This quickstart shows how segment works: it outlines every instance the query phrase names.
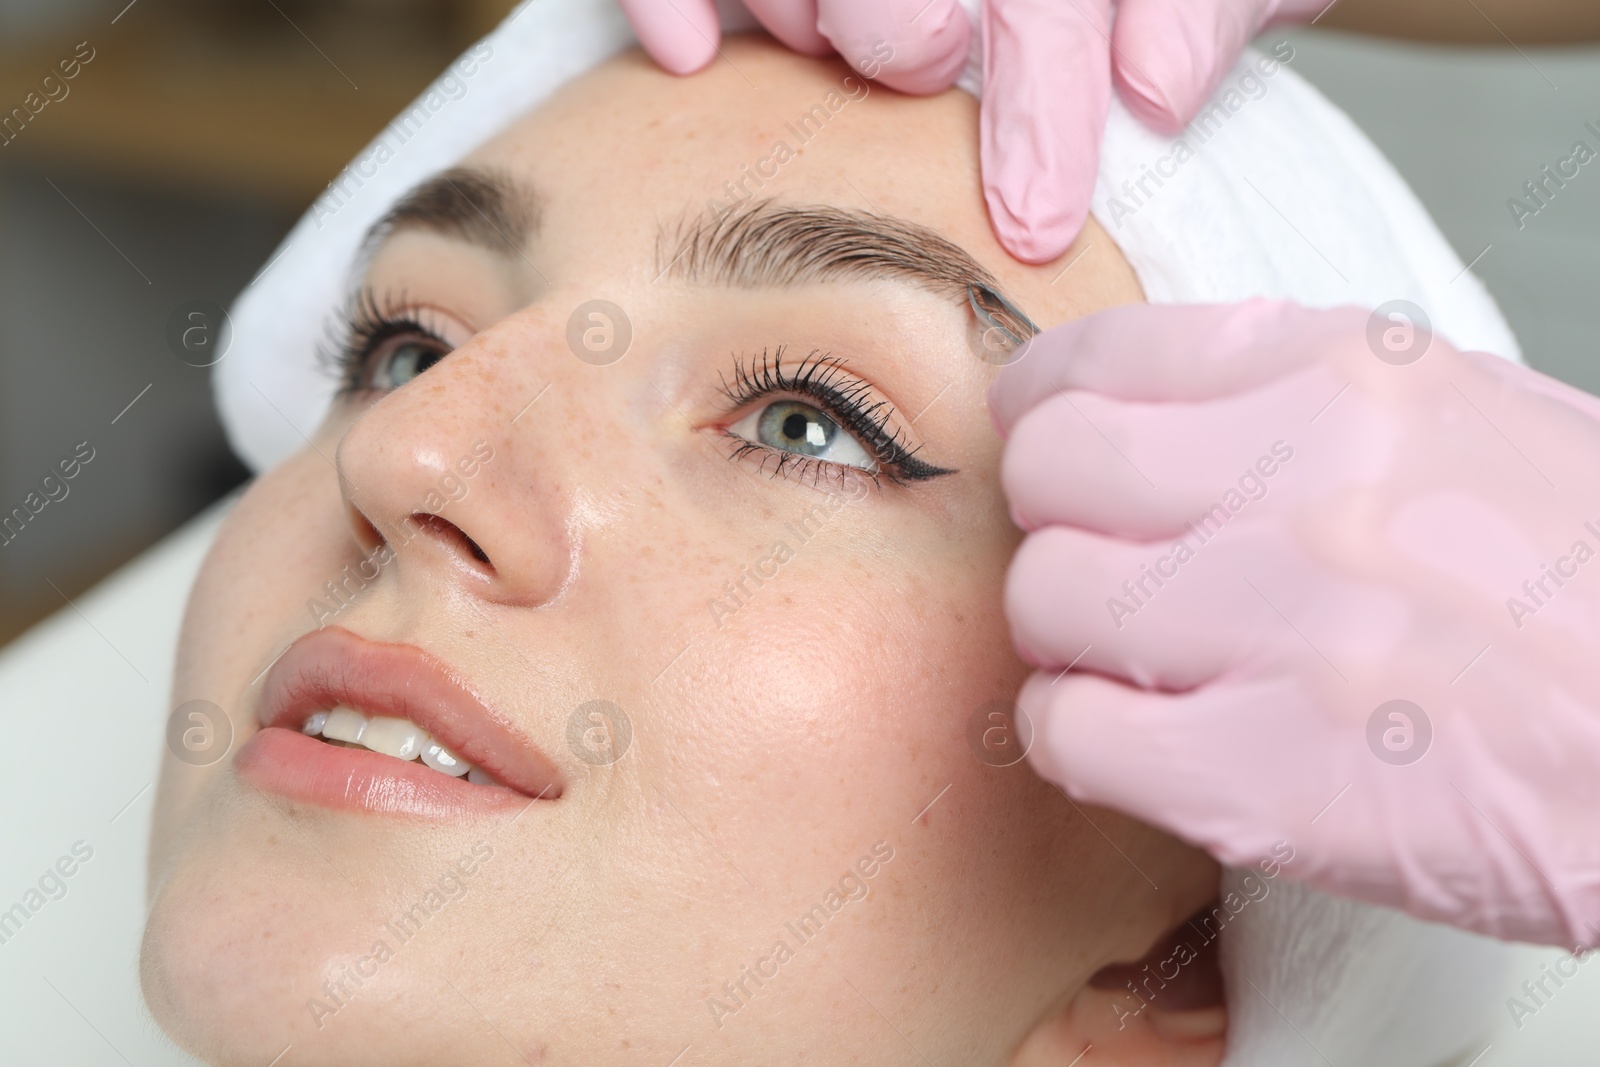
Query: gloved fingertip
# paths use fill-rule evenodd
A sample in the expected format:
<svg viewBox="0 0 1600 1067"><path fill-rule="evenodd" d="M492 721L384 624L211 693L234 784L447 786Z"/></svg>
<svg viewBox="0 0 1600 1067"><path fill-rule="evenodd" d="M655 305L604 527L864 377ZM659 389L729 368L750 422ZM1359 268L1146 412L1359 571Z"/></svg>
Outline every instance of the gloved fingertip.
<svg viewBox="0 0 1600 1067"><path fill-rule="evenodd" d="M1049 685L1052 675L1049 671L1038 669L1024 681L1015 701L1017 707L1031 719L1034 730L1039 732L1050 709L1051 688Z"/></svg>
<svg viewBox="0 0 1600 1067"><path fill-rule="evenodd" d="M783 2L779 0L764 0L760 3L751 3L747 5L766 31L792 52L815 57L831 56L836 50L820 24L818 5L814 0L810 2Z"/></svg>
<svg viewBox="0 0 1600 1067"><path fill-rule="evenodd" d="M669 73L679 76L685 76L696 73L710 64L717 54L714 44L700 49L689 47L668 51L659 52L653 49L647 49L656 63Z"/></svg>
<svg viewBox="0 0 1600 1067"><path fill-rule="evenodd" d="M1025 727L1019 727L1019 733L1025 730L1027 737L1027 759L1034 771L1046 780L1060 786L1064 786L1065 775L1062 761L1058 759L1051 743L1051 672L1039 669L1025 681L1015 701L1019 719L1025 720Z"/></svg>
<svg viewBox="0 0 1600 1067"><path fill-rule="evenodd" d="M865 53L866 38L859 38L854 48L863 53L855 65L874 79L895 90L913 95L929 95L943 91L955 84L967 61L972 35L972 25L959 5L953 3L943 10L925 9L926 14L915 33L905 32L897 36L887 47L888 57L877 63L878 52Z"/></svg>
<svg viewBox="0 0 1600 1067"><path fill-rule="evenodd" d="M667 12L630 5L630 17L644 50L662 68L672 74L682 76L694 73L704 68L716 57L720 36L720 26L716 20L715 10L708 7L704 13L691 4L687 10L670 8Z"/></svg>
<svg viewBox="0 0 1600 1067"><path fill-rule="evenodd" d="M836 49L828 39L813 30L802 29L794 31L787 31L779 38L781 43L794 52L815 58L824 58L832 56L836 53Z"/></svg>
<svg viewBox="0 0 1600 1067"><path fill-rule="evenodd" d="M985 189L991 222L997 238L1006 251L1019 261L1033 265L1043 265L1061 257L1076 239L1087 218L1087 206L1069 206L1060 202L1051 202L1038 208L1038 217L1030 219L1011 209L1003 192L991 187Z"/></svg>
<svg viewBox="0 0 1600 1067"><path fill-rule="evenodd" d="M1069 167L1053 166L1018 144L985 143L982 162L984 194L994 232L1000 243L1015 259L1034 265L1044 265L1059 258L1068 250L1084 226L1098 166L1098 153L1086 154Z"/></svg>
<svg viewBox="0 0 1600 1067"><path fill-rule="evenodd" d="M681 0L677 3L660 3L656 0L617 0L646 53L668 74L693 74L717 57L717 44L722 38L722 23L712 0Z"/></svg>
<svg viewBox="0 0 1600 1067"><path fill-rule="evenodd" d="M1179 133L1193 116L1194 107L1180 104L1169 90L1147 78L1141 73L1119 64L1117 68L1117 79L1126 107L1145 125L1160 133L1171 135Z"/></svg>
<svg viewBox="0 0 1600 1067"><path fill-rule="evenodd" d="M911 95L925 96L941 92L951 87L959 76L965 61L965 53L959 53L952 59L919 67L884 67L874 80L892 89Z"/></svg>
<svg viewBox="0 0 1600 1067"><path fill-rule="evenodd" d="M1271 0L1247 0L1242 4L1199 4L1188 19L1175 17L1176 4L1170 1L1135 8L1116 24L1112 54L1112 77L1130 111L1151 128L1166 135L1177 134L1196 117L1249 38L1248 28L1261 24L1259 8L1269 6Z"/></svg>
<svg viewBox="0 0 1600 1067"><path fill-rule="evenodd" d="M1046 664L1046 658L1038 653L1029 645L1013 632L1013 645L1019 659L1038 670L1042 670Z"/></svg>

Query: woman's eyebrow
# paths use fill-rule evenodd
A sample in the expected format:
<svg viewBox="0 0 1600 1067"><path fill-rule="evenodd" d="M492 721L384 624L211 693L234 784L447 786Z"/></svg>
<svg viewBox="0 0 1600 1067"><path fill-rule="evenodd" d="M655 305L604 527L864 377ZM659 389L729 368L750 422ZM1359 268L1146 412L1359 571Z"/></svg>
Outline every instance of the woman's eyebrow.
<svg viewBox="0 0 1600 1067"><path fill-rule="evenodd" d="M889 279L906 281L966 303L974 291L1000 294L994 276L959 246L929 228L895 216L822 205L780 205L764 199L735 208L709 211L657 236L655 278L670 276L683 281L743 288L782 287L840 279ZM519 254L538 230L542 203L536 193L507 173L487 168L459 167L427 179L402 196L366 234L357 261L358 277L379 247L398 232L421 230L456 238L500 254Z"/></svg>
<svg viewBox="0 0 1600 1067"><path fill-rule="evenodd" d="M741 207L706 213L657 235L657 277L668 276L691 282L748 288L777 287L840 279L899 279L966 301L970 286L999 292L994 277L961 247L928 228L893 216L820 205L778 205L770 201L757 201Z"/></svg>
<svg viewBox="0 0 1600 1067"><path fill-rule="evenodd" d="M411 230L422 230L465 241L496 253L519 255L538 229L540 218L540 200L534 192L504 172L485 168L461 167L445 171L418 184L399 199L365 234L357 262L366 263L374 251L395 233Z"/></svg>

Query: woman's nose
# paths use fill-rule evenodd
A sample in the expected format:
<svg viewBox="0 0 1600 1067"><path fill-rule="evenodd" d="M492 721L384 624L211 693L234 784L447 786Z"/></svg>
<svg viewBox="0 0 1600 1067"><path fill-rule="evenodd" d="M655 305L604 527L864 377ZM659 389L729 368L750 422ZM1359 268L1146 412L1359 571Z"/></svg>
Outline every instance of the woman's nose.
<svg viewBox="0 0 1600 1067"><path fill-rule="evenodd" d="M381 553L385 544L395 555L390 565L401 584L452 584L488 601L526 606L548 603L570 580L566 513L569 509L555 472L532 463L534 420L525 418L512 425L518 404L510 404L506 384L473 365L468 345L406 385L378 399L352 423L338 446L335 460L352 532L364 554Z"/></svg>

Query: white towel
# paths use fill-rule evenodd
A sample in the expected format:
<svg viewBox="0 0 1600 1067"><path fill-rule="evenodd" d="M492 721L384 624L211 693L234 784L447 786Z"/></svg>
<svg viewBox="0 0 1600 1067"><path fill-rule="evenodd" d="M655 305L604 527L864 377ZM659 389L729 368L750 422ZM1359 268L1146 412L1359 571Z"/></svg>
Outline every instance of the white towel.
<svg viewBox="0 0 1600 1067"><path fill-rule="evenodd" d="M1515 340L1482 286L1464 267L1400 177L1355 126L1270 50L1246 54L1223 82L1208 112L1179 139L1150 133L1113 99L1093 208L1155 302L1226 302L1258 296L1289 298L1311 306L1376 306L1401 298L1423 307L1436 331L1456 345L1520 359ZM520 5L500 28L469 52L345 169L294 230L233 309L233 347L217 368L214 387L231 442L258 471L299 449L326 409L335 384L315 363L314 347L351 283L348 273L363 233L406 188L455 162L566 81L635 42L612 0L538 0ZM1227 1067L1320 1067L1328 1063L1431 1067L1468 1060L1482 1047L1507 955L1498 943L1288 885L1281 876L1266 899L1250 905L1225 929L1222 959L1231 1015ZM976 40L961 86L975 93L981 85ZM749 14L727 4L725 26L747 28Z"/></svg>

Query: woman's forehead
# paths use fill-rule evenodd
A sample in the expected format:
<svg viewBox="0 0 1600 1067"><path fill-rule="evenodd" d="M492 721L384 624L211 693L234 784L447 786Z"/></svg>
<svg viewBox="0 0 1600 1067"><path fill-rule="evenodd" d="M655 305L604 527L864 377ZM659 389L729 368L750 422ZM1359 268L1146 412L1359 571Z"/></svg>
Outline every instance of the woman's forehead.
<svg viewBox="0 0 1600 1067"><path fill-rule="evenodd" d="M688 78L668 75L629 52L578 79L474 153L468 162L498 167L525 178L545 192L553 206L628 219L735 205L757 198L812 202L900 216L934 227L969 248L961 213L979 234L986 229L976 178L976 103L959 91L931 98L909 98L869 84L840 63L799 57L762 42L735 38L722 49L730 58Z"/></svg>
<svg viewBox="0 0 1600 1067"><path fill-rule="evenodd" d="M796 56L759 37L733 37L710 68L687 78L666 74L635 52L625 53L574 81L470 156L466 164L504 173L531 190L549 250L607 271L626 269L652 278L670 267L671 255L690 247L681 237L765 201L789 207L820 207L926 230L994 279L1000 289L1043 327L1084 313L1090 306L1139 299L1139 288L1118 249L1092 222L1063 262L1098 244L1065 285L1051 285L1062 264L1031 267L1014 261L994 240L978 176L976 100L957 90L929 97L910 97L870 84L841 63Z"/></svg>

